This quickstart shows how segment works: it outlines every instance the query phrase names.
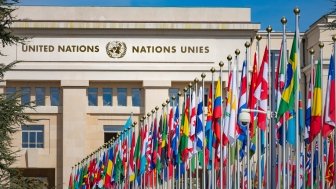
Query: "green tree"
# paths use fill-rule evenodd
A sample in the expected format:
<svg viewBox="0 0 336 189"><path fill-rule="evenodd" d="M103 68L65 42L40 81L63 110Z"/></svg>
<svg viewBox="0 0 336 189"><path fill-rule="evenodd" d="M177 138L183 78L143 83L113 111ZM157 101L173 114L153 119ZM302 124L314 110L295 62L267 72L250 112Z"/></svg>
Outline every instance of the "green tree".
<svg viewBox="0 0 336 189"><path fill-rule="evenodd" d="M15 163L17 156L17 151L13 151L12 138L13 134L19 130L21 125L30 121L29 116L23 112L27 108L33 108L32 103L26 104L20 104L20 94L16 93L12 95L8 95L1 93L0 96L0 189L13 188L18 189L39 188L43 188L44 184L40 180L31 178L23 177L20 170L13 168L13 164ZM11 25L13 22L13 18L12 14L15 9L13 6L19 2L16 0L0 0L0 36L2 48L12 45L19 43L23 43L24 39L14 35L11 29ZM16 62L10 63L0 63L0 82L4 82L4 74L15 66ZM6 56L1 52L3 52L1 48L0 52L0 56Z"/></svg>

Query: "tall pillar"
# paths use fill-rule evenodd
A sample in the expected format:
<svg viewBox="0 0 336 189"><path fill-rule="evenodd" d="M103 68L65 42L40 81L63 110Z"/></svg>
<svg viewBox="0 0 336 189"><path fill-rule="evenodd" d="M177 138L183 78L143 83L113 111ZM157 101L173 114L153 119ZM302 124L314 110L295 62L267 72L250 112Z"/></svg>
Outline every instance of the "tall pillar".
<svg viewBox="0 0 336 189"><path fill-rule="evenodd" d="M169 89L171 86L171 81L159 81L149 80L145 80L144 82L143 80L144 94L144 110L146 111L141 113L145 114L149 112L157 106L161 107L161 104L166 101L167 98L169 98Z"/></svg>
<svg viewBox="0 0 336 189"><path fill-rule="evenodd" d="M63 98L63 123L60 131L63 138L60 140L62 144L63 150L59 153L62 153L61 166L63 170L62 172L63 184L63 188L66 188L68 184L72 166L74 165L85 157L85 139L86 117L86 111L88 102L87 99L87 88L89 85L89 81L73 81L63 80L61 82Z"/></svg>

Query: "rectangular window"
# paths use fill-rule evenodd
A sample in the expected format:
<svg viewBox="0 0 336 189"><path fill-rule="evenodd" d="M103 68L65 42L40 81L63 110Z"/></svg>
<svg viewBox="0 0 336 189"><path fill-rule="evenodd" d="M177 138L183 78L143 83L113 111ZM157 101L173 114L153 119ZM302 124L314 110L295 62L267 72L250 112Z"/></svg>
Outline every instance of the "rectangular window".
<svg viewBox="0 0 336 189"><path fill-rule="evenodd" d="M60 89L57 87L51 87L50 90L50 94L51 106L59 106L60 104Z"/></svg>
<svg viewBox="0 0 336 189"><path fill-rule="evenodd" d="M45 106L45 88L43 87L37 87L35 88L36 100L36 105L39 106Z"/></svg>
<svg viewBox="0 0 336 189"><path fill-rule="evenodd" d="M209 88L205 88L204 93L204 107L207 107L208 105L208 101L209 95L208 97L209 93Z"/></svg>
<svg viewBox="0 0 336 189"><path fill-rule="evenodd" d="M176 99L175 100L174 104L175 106L177 105L179 101L178 94L178 88L171 88L170 87L169 92L170 106L173 106L173 102L172 98L174 95Z"/></svg>
<svg viewBox="0 0 336 189"><path fill-rule="evenodd" d="M14 87L7 87L6 90L6 96L7 98L15 94L16 92L16 88Z"/></svg>
<svg viewBox="0 0 336 189"><path fill-rule="evenodd" d="M122 131L123 127L124 126L116 125L105 125L103 126L104 132L104 143L108 142L111 138L116 137L117 137L117 134Z"/></svg>
<svg viewBox="0 0 336 189"><path fill-rule="evenodd" d="M127 106L127 88L118 88L117 90L117 94L118 106Z"/></svg>
<svg viewBox="0 0 336 189"><path fill-rule="evenodd" d="M140 88L132 88L132 106L136 107L140 107L141 101L141 92Z"/></svg>
<svg viewBox="0 0 336 189"><path fill-rule="evenodd" d="M98 102L98 88L88 88L88 105L91 106L97 106Z"/></svg>
<svg viewBox="0 0 336 189"><path fill-rule="evenodd" d="M43 148L44 146L44 129L43 125L23 125L22 128L22 148Z"/></svg>
<svg viewBox="0 0 336 189"><path fill-rule="evenodd" d="M112 88L103 88L103 106L112 106L112 92L113 92Z"/></svg>
<svg viewBox="0 0 336 189"><path fill-rule="evenodd" d="M31 91L30 87L22 87L21 90L21 103L24 104L29 104L31 100L30 101Z"/></svg>

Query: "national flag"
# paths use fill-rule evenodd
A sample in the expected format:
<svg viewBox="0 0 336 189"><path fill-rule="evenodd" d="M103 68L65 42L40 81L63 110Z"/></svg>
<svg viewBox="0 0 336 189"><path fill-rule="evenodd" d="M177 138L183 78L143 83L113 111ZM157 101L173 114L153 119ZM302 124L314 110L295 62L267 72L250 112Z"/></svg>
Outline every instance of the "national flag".
<svg viewBox="0 0 336 189"><path fill-rule="evenodd" d="M191 106L190 129L189 138L188 147L192 153L189 154L190 159L191 157L191 156L197 152L196 147L196 138L195 134L196 126L196 97L195 90L193 90L191 98Z"/></svg>
<svg viewBox="0 0 336 189"><path fill-rule="evenodd" d="M143 175L141 174L145 173L147 164L146 154L147 144L148 142L148 138L147 125L145 125L144 132L144 137L142 145L141 155L140 168L140 174Z"/></svg>
<svg viewBox="0 0 336 189"><path fill-rule="evenodd" d="M321 76L322 72L321 67L321 61L319 60L317 65L315 79L315 84L313 94L312 114L311 118L310 135L310 141L313 141L316 136L321 132L322 126L322 99Z"/></svg>
<svg viewBox="0 0 336 189"><path fill-rule="evenodd" d="M180 156L183 162L185 162L188 160L189 154L188 144L189 138L189 131L190 133L189 124L189 107L190 103L189 102L189 98L187 98L185 104L184 114L182 120L183 125L182 126L182 134L180 144Z"/></svg>
<svg viewBox="0 0 336 189"><path fill-rule="evenodd" d="M304 160L304 153L305 155L304 143L301 143L300 152L300 158L299 173L299 188L303 188L304 182L304 163L305 165Z"/></svg>
<svg viewBox="0 0 336 189"><path fill-rule="evenodd" d="M330 60L328 77L326 93L324 120L323 128L322 133L324 137L326 137L331 133L334 128L335 130L336 122L336 114L335 103L336 105L335 96L335 89L336 91L335 84L335 63L334 58L335 57L331 56Z"/></svg>
<svg viewBox="0 0 336 189"><path fill-rule="evenodd" d="M158 158L157 155L158 147L159 143L158 139L161 137L159 137L160 133L159 135L157 125L157 120L158 119L154 118L154 123L153 123L154 125L152 138L153 148L151 152L152 153L151 156L151 163L150 161L151 170L155 169L156 168L157 158ZM161 117L160 121L161 123L161 119L162 119Z"/></svg>
<svg viewBox="0 0 336 189"><path fill-rule="evenodd" d="M267 112L268 96L268 66L269 62L268 57L268 49L266 45L262 62L258 76L256 88L254 95L257 100L259 101L259 105L258 109L262 111ZM260 129L264 131L266 130L267 120L267 114L263 113L258 113L258 125Z"/></svg>
<svg viewBox="0 0 336 189"><path fill-rule="evenodd" d="M213 133L212 126L213 120L212 122L213 116L212 111L213 113L212 106L212 84L210 84L208 98L207 112L207 116L205 130L206 142L205 161L208 168L209 169L211 170L211 166L212 164L210 160L212 159L212 143Z"/></svg>
<svg viewBox="0 0 336 189"><path fill-rule="evenodd" d="M230 70L228 79L227 94L226 99L226 103L224 115L224 140L223 142L225 145L229 142L227 137L229 136L230 123L231 111L231 95L229 94L232 94L232 75L233 71L231 70Z"/></svg>
<svg viewBox="0 0 336 189"><path fill-rule="evenodd" d="M107 169L105 177L105 181L104 186L109 187L111 187L111 179L112 175L113 161L113 150L111 147L108 151L108 160Z"/></svg>
<svg viewBox="0 0 336 189"><path fill-rule="evenodd" d="M237 125L237 120L238 102L238 98L237 75L237 71L236 66L234 66L232 74L232 85L231 92L229 92L228 97L231 109L230 110L230 114L229 131L227 136L226 134L226 136L231 144L236 141L237 135L236 129ZM238 62L237 63L238 65Z"/></svg>
<svg viewBox="0 0 336 189"><path fill-rule="evenodd" d="M73 183L74 185L73 180L73 173L72 175L73 170L72 169L69 180L68 189L74 189L74 186Z"/></svg>
<svg viewBox="0 0 336 189"><path fill-rule="evenodd" d="M197 139L195 144L196 150L197 151L202 151L203 149L203 120L202 122L203 118L203 88L201 87L199 88L198 101L197 112L196 129L196 133Z"/></svg>
<svg viewBox="0 0 336 189"><path fill-rule="evenodd" d="M311 114L311 105L312 89L312 78L310 78L308 86L309 86L308 89L307 99L306 103L305 120L305 127L304 140L307 145L310 142L309 137L310 130Z"/></svg>
<svg viewBox="0 0 336 189"><path fill-rule="evenodd" d="M314 156L313 159L314 157L313 162L313 181L315 182L316 179L318 174L319 162L319 152L318 145L318 141L316 141L315 146ZM313 183L312 183L313 185L315 184Z"/></svg>
<svg viewBox="0 0 336 189"><path fill-rule="evenodd" d="M240 94L239 101L238 116L242 111L242 109L247 109L247 76L246 61L243 62L243 63L241 75L241 81ZM238 120L238 124L240 132L238 136L238 138L242 143L241 149L239 151L240 159L242 159L244 157L245 153L245 147L247 144L247 130L246 125L244 125L239 121Z"/></svg>
<svg viewBox="0 0 336 189"><path fill-rule="evenodd" d="M333 182L335 174L334 165L335 162L334 157L334 144L332 138L330 138L329 145L329 151L327 167L326 168L325 179L327 183L330 188L332 187L334 183Z"/></svg>
<svg viewBox="0 0 336 189"><path fill-rule="evenodd" d="M148 138L146 152L146 159L148 167L147 167L149 172L150 171L153 169L152 164L152 159L153 143L153 123L152 121L150 129L148 133Z"/></svg>
<svg viewBox="0 0 336 189"><path fill-rule="evenodd" d="M257 100L254 95L257 85L257 76L258 78L257 69L257 56L255 52L254 56L254 60L252 73L251 78L249 94L248 107L250 109L256 109L257 101ZM250 121L251 119L250 128L250 136L251 138L254 137L254 127L255 113L251 112L250 115Z"/></svg>
<svg viewBox="0 0 336 189"><path fill-rule="evenodd" d="M140 179L139 175L140 165L141 151L141 147L142 135L143 135L141 131L143 129L139 128L139 133L137 139L136 145L134 153L135 168L134 172L135 170L135 175L137 179L138 184L140 184Z"/></svg>
<svg viewBox="0 0 336 189"><path fill-rule="evenodd" d="M299 69L297 65L299 64L298 59L299 61L298 42L298 37L296 33L295 34L292 45L289 62L288 62L287 66L286 75L286 83L284 91L283 91L280 103L277 114L278 119L283 116L286 112L292 109L294 109L295 96L298 83L297 78L298 80L298 69Z"/></svg>
<svg viewBox="0 0 336 189"><path fill-rule="evenodd" d="M177 165L179 161L178 153L179 155L178 146L178 140L180 136L180 132L179 119L179 108L180 107L176 106L174 118L174 127L173 125L175 132L173 134L172 141L171 145L172 145L173 156L174 161L174 165Z"/></svg>
<svg viewBox="0 0 336 189"><path fill-rule="evenodd" d="M222 114L222 105L221 88L221 83L220 78L219 76L217 83L215 93L215 97L213 113L214 131L215 136L218 143L220 142L220 123L218 123L220 118L221 118Z"/></svg>
<svg viewBox="0 0 336 189"><path fill-rule="evenodd" d="M129 176L128 174L130 182L134 181L135 179L135 157L134 159L135 151L135 131L132 131L132 138L130 151L129 158L130 156L129 161Z"/></svg>
<svg viewBox="0 0 336 189"><path fill-rule="evenodd" d="M310 187L312 183L311 182L311 175L312 171L311 166L312 168L312 164L311 160L312 162L311 156L312 158L311 153L311 146L312 146L311 144L307 144L306 153L306 158L305 169L307 176L306 186L309 186Z"/></svg>

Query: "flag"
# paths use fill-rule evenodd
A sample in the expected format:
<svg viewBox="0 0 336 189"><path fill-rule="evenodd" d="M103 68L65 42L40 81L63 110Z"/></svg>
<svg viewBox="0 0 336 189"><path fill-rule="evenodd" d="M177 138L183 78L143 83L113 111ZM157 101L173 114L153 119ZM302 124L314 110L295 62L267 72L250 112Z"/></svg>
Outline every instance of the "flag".
<svg viewBox="0 0 336 189"><path fill-rule="evenodd" d="M230 104L231 99L232 89L232 70L230 70L228 79L227 94L226 99L226 103L224 115L224 144L227 144L229 142L227 137L229 134L229 129L231 113L231 102Z"/></svg>
<svg viewBox="0 0 336 189"><path fill-rule="evenodd" d="M196 126L196 97L195 90L193 90L191 98L191 108L190 129L189 138L188 147L192 153L189 154L190 159L191 157L191 156L197 152L196 147L196 138L195 134Z"/></svg>
<svg viewBox="0 0 336 189"><path fill-rule="evenodd" d="M183 124L181 130L182 128L182 134L180 144L180 155L183 162L186 162L189 156L189 151L188 147L189 135L190 130L189 127L189 98L186 99L186 100L184 112L184 117L183 115L182 122Z"/></svg>
<svg viewBox="0 0 336 189"><path fill-rule="evenodd" d="M268 94L268 62L269 64L268 55L268 49L266 45L262 62L258 76L257 83L254 95L257 100L259 101L259 105L258 109L262 111L267 112ZM258 127L264 131L266 130L267 120L267 114L263 113L258 113Z"/></svg>
<svg viewBox="0 0 336 189"><path fill-rule="evenodd" d="M255 91L257 83L257 76L258 78L257 69L257 56L255 52L254 56L254 60L252 73L251 80L249 97L248 104L248 108L251 109L256 109L257 100L254 96ZM254 137L254 127L255 113L251 112L250 115L250 136L251 138Z"/></svg>
<svg viewBox="0 0 336 189"><path fill-rule="evenodd" d="M308 86L309 86L308 89L307 100L306 102L307 106L306 104L305 121L305 127L304 140L306 144L313 141L310 141L309 138L310 127L311 117L311 105L312 89L312 78L310 78Z"/></svg>
<svg viewBox="0 0 336 189"><path fill-rule="evenodd" d="M218 143L219 143L220 135L220 123L218 123L220 118L221 118L222 114L222 106L221 87L220 77L219 76L217 83L215 93L215 97L213 113L214 129L214 133Z"/></svg>
<svg viewBox="0 0 336 189"><path fill-rule="evenodd" d="M140 166L140 174L143 175L141 174L145 173L147 163L146 154L147 144L148 138L147 125L145 125L143 131L144 129L144 137L142 145L141 155Z"/></svg>
<svg viewBox="0 0 336 189"><path fill-rule="evenodd" d="M148 167L147 167L149 172L150 171L153 169L152 164L152 159L153 143L153 123L152 121L150 129L148 133L148 138L146 152L146 160Z"/></svg>
<svg viewBox="0 0 336 189"><path fill-rule="evenodd" d="M335 84L335 64L333 56L331 56L330 60L328 77L326 93L324 120L323 128L322 133L324 137L326 137L331 133L334 128L335 130L336 122L336 117L335 102L336 104L335 97L335 89L336 91Z"/></svg>
<svg viewBox="0 0 336 189"><path fill-rule="evenodd" d="M171 146L172 144L172 148L174 159L173 157L174 161L174 165L177 165L179 161L178 154L179 153L178 148L178 140L180 136L179 118L179 108L177 105L176 108L174 118L174 127L173 125L175 132L173 134L172 141Z"/></svg>
<svg viewBox="0 0 336 189"><path fill-rule="evenodd" d="M237 136L236 128L237 126L238 100L237 81L237 71L236 66L234 66L232 74L232 81L231 79L232 85L231 92L229 92L228 97L229 102L231 107L230 112L229 131L227 136L230 143L232 144L236 140ZM238 65L238 62L237 63Z"/></svg>
<svg viewBox="0 0 336 189"><path fill-rule="evenodd" d="M307 176L306 186L309 186L310 187L312 183L311 182L311 174L312 170L311 169L312 165L311 158L312 157L311 154L311 144L307 144L306 153L306 159L305 168Z"/></svg>
<svg viewBox="0 0 336 189"><path fill-rule="evenodd" d="M213 133L212 126L213 120L212 122L213 116L212 111L213 113L212 106L212 84L210 84L208 98L207 112L207 116L205 130L206 142L205 161L208 166L206 167L211 170L212 166L211 168L212 162L211 164L212 154L212 143Z"/></svg>
<svg viewBox="0 0 336 189"><path fill-rule="evenodd" d="M132 138L130 151L129 158L130 156L129 161L129 179L131 182L135 180L135 161L134 157L135 153L135 131L132 131Z"/></svg>
<svg viewBox="0 0 336 189"><path fill-rule="evenodd" d="M73 176L72 171L74 170L72 170L70 175L69 182L68 189L74 189L73 182Z"/></svg>
<svg viewBox="0 0 336 189"><path fill-rule="evenodd" d="M242 111L242 109L247 109L247 76L246 61L243 62L243 63L241 75L241 81L240 94L239 101L238 116ZM245 153L245 147L247 144L247 130L246 125L243 125L239 120L238 123L240 132L238 136L238 138L242 143L241 149L239 151L240 159L242 159L244 157Z"/></svg>
<svg viewBox="0 0 336 189"><path fill-rule="evenodd" d="M108 160L107 169L105 177L105 182L104 186L109 187L111 187L111 179L112 175L113 161L112 163L113 159L113 151L111 147L108 151Z"/></svg>
<svg viewBox="0 0 336 189"><path fill-rule="evenodd" d="M298 69L300 68L297 67L298 63L299 54L298 49L298 37L296 33L295 34L292 45L289 62L288 62L287 66L286 75L286 81L285 88L282 94L280 104L278 109L277 116L278 119L283 116L286 112L292 109L294 109L294 104L295 100L296 90L298 83L297 79Z"/></svg>
<svg viewBox="0 0 336 189"><path fill-rule="evenodd" d="M310 135L310 141L313 141L315 137L319 134L322 128L322 101L321 76L322 72L321 67L321 61L319 60L317 65L315 78L315 82L313 94L312 114L311 118Z"/></svg>
<svg viewBox="0 0 336 189"><path fill-rule="evenodd" d="M335 166L334 163L335 162L334 159L334 146L332 138L330 138L329 145L329 151L327 167L326 168L325 179L327 183L330 188L332 187L334 183L333 182L335 173L334 166Z"/></svg>
<svg viewBox="0 0 336 189"><path fill-rule="evenodd" d="M202 123L203 117L203 88L201 87L199 88L198 103L199 101L197 108L197 114L196 127L196 131L197 139L195 145L197 151L202 151L203 149L203 121Z"/></svg>

